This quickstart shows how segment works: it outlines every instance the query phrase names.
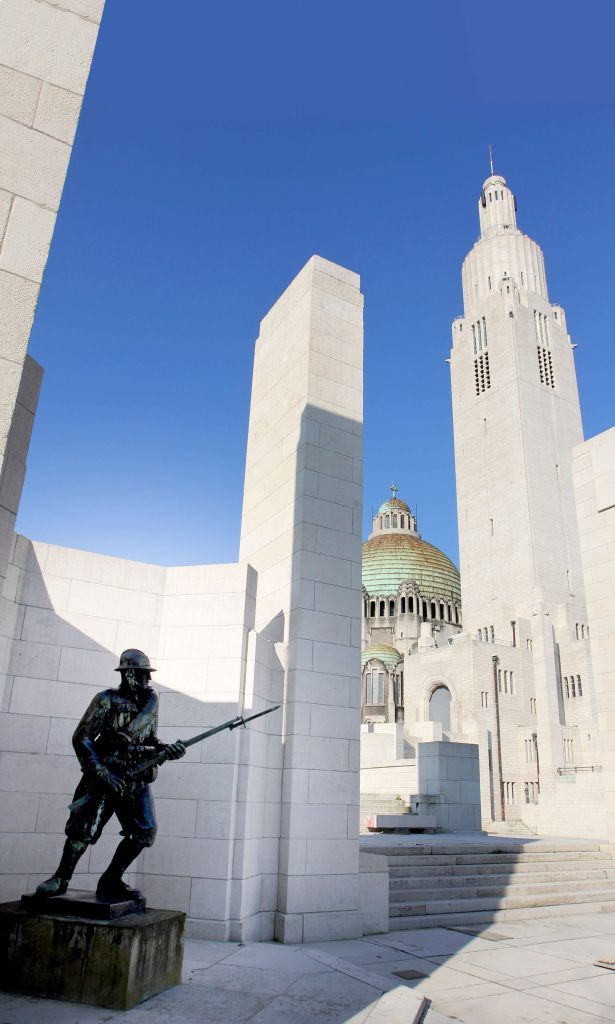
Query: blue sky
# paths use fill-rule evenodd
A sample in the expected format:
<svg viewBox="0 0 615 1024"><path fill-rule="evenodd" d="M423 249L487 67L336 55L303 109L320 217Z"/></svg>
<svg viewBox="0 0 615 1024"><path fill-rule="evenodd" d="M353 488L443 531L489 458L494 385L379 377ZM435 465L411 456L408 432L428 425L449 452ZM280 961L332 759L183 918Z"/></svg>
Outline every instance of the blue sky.
<svg viewBox="0 0 615 1024"><path fill-rule="evenodd" d="M32 538L170 565L237 559L253 347L259 321L311 254L317 253L360 272L365 296L365 536L373 507L386 497L391 479L418 513L422 536L458 558L448 366L451 319L462 312L460 263L478 236L477 201L493 143L495 166L518 196L518 222L545 250L550 297L566 308L576 359L586 437L614 425L613 280L615 114L612 46L615 12L612 2L586 2L581 9L548 2L491 8L481 4L349 1L210 5L193 0L108 0L29 348L46 370L17 528Z"/></svg>

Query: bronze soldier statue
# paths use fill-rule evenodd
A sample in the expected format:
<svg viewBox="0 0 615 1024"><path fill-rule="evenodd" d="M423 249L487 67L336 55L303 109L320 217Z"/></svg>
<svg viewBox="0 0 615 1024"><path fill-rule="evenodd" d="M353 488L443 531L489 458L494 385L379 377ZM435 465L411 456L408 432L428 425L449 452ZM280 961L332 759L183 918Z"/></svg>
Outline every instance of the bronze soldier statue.
<svg viewBox="0 0 615 1024"><path fill-rule="evenodd" d="M65 832L67 837L59 866L53 876L37 887L38 896L51 897L65 893L76 866L88 845L96 843L114 812L121 823L123 837L108 867L99 880L96 893L99 898L113 900L139 897L140 893L123 883L122 875L143 849L152 845L156 834L156 822L153 801L148 783L155 779L157 772L154 762L183 757L187 748L183 742L165 744L156 738L159 697L149 683L153 669L147 656L141 650L129 649L122 653L117 671L122 674L118 689L107 689L95 696L75 730L73 744L83 775L75 792ZM138 763L148 761L146 772L138 772Z"/></svg>

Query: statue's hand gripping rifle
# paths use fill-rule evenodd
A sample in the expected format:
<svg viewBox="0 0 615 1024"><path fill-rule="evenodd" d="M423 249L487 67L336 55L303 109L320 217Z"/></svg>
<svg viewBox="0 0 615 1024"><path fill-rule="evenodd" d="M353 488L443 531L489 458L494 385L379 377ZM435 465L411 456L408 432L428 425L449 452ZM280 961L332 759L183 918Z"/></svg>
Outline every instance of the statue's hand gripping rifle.
<svg viewBox="0 0 615 1024"><path fill-rule="evenodd" d="M188 739L179 741L187 748L227 729L231 731L241 726L246 726L248 722L257 719L278 709L281 705L276 705L248 717L238 716ZM126 782L136 781L149 770L164 763L168 758L163 749L155 755L137 764L124 773L123 777Z"/></svg>

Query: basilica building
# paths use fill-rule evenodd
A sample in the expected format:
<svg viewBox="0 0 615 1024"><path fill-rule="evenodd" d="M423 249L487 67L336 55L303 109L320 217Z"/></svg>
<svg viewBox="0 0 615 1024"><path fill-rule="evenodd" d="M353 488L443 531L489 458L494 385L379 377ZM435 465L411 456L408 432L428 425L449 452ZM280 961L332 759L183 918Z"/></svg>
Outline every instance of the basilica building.
<svg viewBox="0 0 615 1024"><path fill-rule="evenodd" d="M420 646L432 646L445 643L461 631L461 596L459 572L450 559L438 549L424 540L417 531L417 521L409 506L396 496L397 488L393 485L391 498L382 504L373 520L373 531L363 547L362 560L363 604L362 695L362 722L405 722L404 658L418 651ZM430 714L443 714L443 720L450 729L450 693L443 685L430 698Z"/></svg>
<svg viewBox="0 0 615 1024"><path fill-rule="evenodd" d="M517 227L517 201L504 178L493 173L483 184L478 201L480 235L461 268L464 313L453 322L450 358L460 555L460 572L445 554L422 539L409 506L394 495L379 508L370 537L363 545L362 755L364 764L410 765L421 742L433 739L479 745L482 827L574 834L578 821L585 835L603 830L601 770L589 634L572 473L573 450L583 439L572 344L563 307L550 301L541 247ZM394 727L396 739L387 752L377 738Z"/></svg>

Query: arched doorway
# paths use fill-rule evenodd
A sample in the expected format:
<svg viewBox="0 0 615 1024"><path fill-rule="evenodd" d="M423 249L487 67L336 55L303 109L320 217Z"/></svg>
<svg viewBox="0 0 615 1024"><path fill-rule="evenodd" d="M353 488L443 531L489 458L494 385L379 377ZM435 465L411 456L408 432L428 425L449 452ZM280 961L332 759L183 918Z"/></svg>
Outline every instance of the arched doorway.
<svg viewBox="0 0 615 1024"><path fill-rule="evenodd" d="M451 717L450 713L451 699L451 694L448 688L444 685L437 685L432 692L429 701L429 720L433 721L440 722L444 731L450 731L451 725Z"/></svg>

